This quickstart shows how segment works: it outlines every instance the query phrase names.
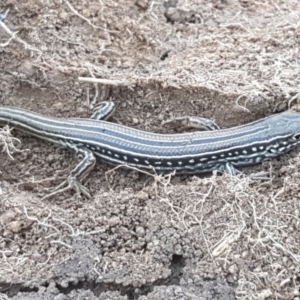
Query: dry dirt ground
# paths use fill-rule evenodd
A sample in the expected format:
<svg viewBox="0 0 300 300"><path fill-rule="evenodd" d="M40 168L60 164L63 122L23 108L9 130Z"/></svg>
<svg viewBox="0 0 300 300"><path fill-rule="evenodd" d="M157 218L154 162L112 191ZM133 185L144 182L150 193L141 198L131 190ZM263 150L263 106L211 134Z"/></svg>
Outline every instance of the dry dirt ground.
<svg viewBox="0 0 300 300"><path fill-rule="evenodd" d="M262 171L268 172L269 180L252 182L247 178L236 178L225 175L189 176L160 178L121 168L106 174L112 167L100 163L83 183L92 193L92 199L79 198L71 192L41 201L43 197L64 179L76 163L73 153L12 130L12 135L22 141L13 143L21 152L13 151L10 158L7 150L12 148L8 130L2 130L0 141L4 149L0 156L0 299L127 299L300 299L300 249L299 245L300 209L300 155L298 149L276 160L242 170L247 174ZM195 115L213 118L222 127L231 127L298 106L299 88L300 4L298 0L181 0L177 1L131 0L0 0L0 105L11 105L59 117L87 117L91 114L88 103L108 99L115 101L117 108L113 122L155 132L177 132L175 128L162 125L164 121L176 116ZM79 77L94 77L103 81L96 84L83 82Z"/></svg>

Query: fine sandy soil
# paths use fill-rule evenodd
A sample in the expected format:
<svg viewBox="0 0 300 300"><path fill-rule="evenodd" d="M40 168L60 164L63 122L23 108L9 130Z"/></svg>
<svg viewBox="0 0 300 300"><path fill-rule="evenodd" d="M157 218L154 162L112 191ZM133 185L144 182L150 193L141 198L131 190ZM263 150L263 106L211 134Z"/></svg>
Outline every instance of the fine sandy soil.
<svg viewBox="0 0 300 300"><path fill-rule="evenodd" d="M116 168L99 163L83 182L93 196L89 199L67 192L45 200L40 200L65 179L77 162L74 153L24 134L4 128L0 134L0 145L3 150L0 155L0 299L124 299L299 299L300 275L300 215L300 163L298 150L269 162L242 170L246 174L264 171L269 174L267 180L259 181L219 174L203 176L152 176L126 168ZM94 101L113 100L117 108L112 122L154 132L180 132L176 127L162 124L175 116L196 115L214 119L223 128L239 125L291 108L297 110L299 95L300 4L298 0L209 0L181 0L177 1L147 0L0 0L0 105L16 106L58 117L88 117L91 113L88 104ZM78 77L100 79L99 83L87 83Z"/></svg>

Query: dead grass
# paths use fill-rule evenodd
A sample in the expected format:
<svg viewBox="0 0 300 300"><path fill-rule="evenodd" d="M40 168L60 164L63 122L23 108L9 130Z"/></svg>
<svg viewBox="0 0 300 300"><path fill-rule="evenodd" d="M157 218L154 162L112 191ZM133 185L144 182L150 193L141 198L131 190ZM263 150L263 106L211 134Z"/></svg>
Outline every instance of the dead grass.
<svg viewBox="0 0 300 300"><path fill-rule="evenodd" d="M2 145L2 152L5 152L8 156L9 158L13 160L14 159L12 155L13 152L19 152L20 150L16 148L14 144L17 142L17 143L21 143L19 139L15 138L11 133L12 128L11 130L8 126L4 126L6 127L0 128L0 148Z"/></svg>
<svg viewBox="0 0 300 300"><path fill-rule="evenodd" d="M58 5L43 0L33 24L27 24L27 30L17 32L13 18L20 18L24 23L32 8L23 2L7 15L7 20L0 21L0 50L7 62L27 62L38 75L16 74L16 64L6 65L8 76L0 75L1 100L14 94L19 99L20 81L31 85L32 89L44 89L55 93L62 104L66 98L65 88L78 90L90 100L89 87L83 86L82 81L93 83L93 102L122 92L124 103L132 101L121 88L125 85L129 90L144 89L147 96L160 89L182 90L187 94L194 89L198 91L204 108L211 103L221 115L226 115L236 109L259 115L291 108L299 102L300 71L299 58L299 31L300 1L228 1L221 7L221 2L180 0L176 9L186 12L197 11L201 13L201 23L166 23L160 1L150 1L146 9L137 9L133 1L126 0L118 1L107 0L92 1L85 7L78 1L63 1ZM32 269L34 277L70 258L83 238L90 238L97 247L90 252L98 251L90 271L99 281L118 269L129 275L125 284L132 284L136 271L141 281L147 281L138 271L143 269L156 279L167 276L160 256L167 247L160 249L151 239L139 238L148 246L138 254L130 248L140 247L130 230L137 224L150 233L169 228L181 235L176 244L187 250L179 250L187 257L197 260L196 252L203 248L205 262L212 264L215 276L220 275L229 282L237 282L236 295L238 299L298 299L300 286L299 278L300 266L299 234L300 219L299 193L299 159L294 157L286 166L270 174L271 182L251 183L249 179L215 175L205 178L195 178L185 183L172 184L171 177L162 178L156 177L143 190L144 195L141 201L133 190L125 190L124 195L110 189L106 194L101 188L93 203L79 203L64 204L64 209L53 203L40 204L32 203L30 194L23 198L4 184L0 186L2 213L14 209L17 219L35 222L29 236L24 241L17 231L9 238L0 238L1 280L30 278ZM0 145L7 156L11 158L17 141L7 128L0 131ZM23 246L21 255L19 245L26 245L30 238L39 240L36 252L43 257L37 262L32 255L32 250ZM113 246L100 235L106 230L126 246L127 255L123 256L123 246ZM128 235L132 234L132 240L122 240L124 234L118 232L118 226L113 222L120 222L122 230L128 222ZM139 214L140 201L146 202L145 225ZM195 272L205 275L207 264L201 270L201 265L188 276ZM125 213L134 207L136 214L129 218ZM64 87L63 91L55 84L51 74ZM161 97L161 104L168 108L169 103ZM225 95L230 95L234 101L227 101ZM282 185L273 182L282 177ZM169 53L165 60L160 59L164 53ZM117 209L119 221L113 216ZM51 26L50 30L44 26L45 22ZM98 249L107 249L105 255ZM221 94L219 102L214 97ZM0 294L0 299L6 299L5 295ZM189 238L191 245L183 239ZM94 235L101 238L93 240Z"/></svg>
<svg viewBox="0 0 300 300"><path fill-rule="evenodd" d="M232 276L239 284L236 291L237 297L241 299L264 299L271 295L275 297L281 297L283 290L286 296L292 297L299 289L299 283L296 277L300 270L300 253L298 245L299 220L299 202L294 198L288 196L296 182L296 178L286 178L284 186L275 196L272 191L267 195L261 191L259 185L251 186L248 178L241 179L224 175L201 179L195 179L189 190L184 190L186 201L181 201L182 193L175 187L169 187L168 193L170 196L161 198L161 202L169 209L173 216L170 222L183 230L187 235L191 235L200 239L200 243L206 245L206 259L213 261L225 278ZM288 260L290 266L286 267Z"/></svg>

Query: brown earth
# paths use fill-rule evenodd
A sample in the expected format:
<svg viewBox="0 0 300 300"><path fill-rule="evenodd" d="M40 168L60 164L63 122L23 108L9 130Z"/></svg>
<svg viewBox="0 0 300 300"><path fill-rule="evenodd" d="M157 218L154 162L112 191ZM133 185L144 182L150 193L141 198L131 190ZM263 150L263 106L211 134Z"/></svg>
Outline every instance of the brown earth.
<svg viewBox="0 0 300 300"><path fill-rule="evenodd" d="M74 166L74 154L59 147L13 131L13 135L21 140L22 145L15 144L22 152L14 152L12 161L5 150L0 156L0 299L141 299L300 299L299 197L300 162L298 149L276 160L242 170L247 174L263 171L269 172L269 180L252 182L247 178L236 178L225 175L190 176L157 178L128 169L118 169L108 174L112 167L99 163L83 183L93 195L92 199L80 198L69 192L41 202L44 196L63 180ZM296 109L299 101L299 86L300 4L298 0L280 1L222 0L218 1L192 0L166 1L140 0L92 0L88 1L2 0L0 6L3 10L0 18L10 9L0 28L0 105L16 106L59 117L89 117L88 101L113 100L117 107L113 122L155 132L175 132L173 128L161 124L174 116L197 115L215 119L221 127L231 127L291 108ZM102 84L83 83L77 77L95 77L103 80ZM5 131L1 132L0 141L4 146Z"/></svg>

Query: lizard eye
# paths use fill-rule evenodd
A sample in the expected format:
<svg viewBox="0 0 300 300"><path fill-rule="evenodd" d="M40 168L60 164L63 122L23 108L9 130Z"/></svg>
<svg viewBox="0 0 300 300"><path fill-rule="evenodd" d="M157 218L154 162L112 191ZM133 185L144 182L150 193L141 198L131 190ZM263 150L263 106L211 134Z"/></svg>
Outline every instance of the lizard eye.
<svg viewBox="0 0 300 300"><path fill-rule="evenodd" d="M300 133L297 133L293 135L292 139L299 141L300 141Z"/></svg>

